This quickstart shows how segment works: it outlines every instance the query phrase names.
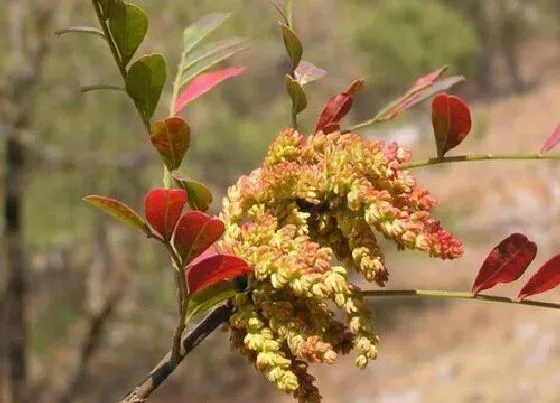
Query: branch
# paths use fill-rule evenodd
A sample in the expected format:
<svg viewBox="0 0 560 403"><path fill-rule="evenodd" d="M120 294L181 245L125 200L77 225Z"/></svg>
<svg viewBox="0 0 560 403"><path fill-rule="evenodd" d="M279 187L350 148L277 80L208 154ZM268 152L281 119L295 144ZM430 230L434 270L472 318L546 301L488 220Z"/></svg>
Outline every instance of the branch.
<svg viewBox="0 0 560 403"><path fill-rule="evenodd" d="M401 169L410 169L430 166L449 163L464 162L470 162L492 160L560 160L560 154L477 154L475 155L466 155L454 156L439 158L429 158L424 160L416 161L401 165Z"/></svg>
<svg viewBox="0 0 560 403"><path fill-rule="evenodd" d="M181 344L182 348L176 364L172 363L170 350L164 357L142 381L119 402L122 403L137 403L142 402L164 382L168 378L187 355L191 352L208 336L222 324L228 321L233 309L230 305L222 305L214 310L195 327L191 332L184 336Z"/></svg>
<svg viewBox="0 0 560 403"><path fill-rule="evenodd" d="M398 290L363 290L361 294L365 297L416 297L441 298L460 299L473 300L511 304L533 306L555 309L560 309L560 303L551 303L539 301L522 300L522 301L511 298L499 296L481 294L475 295L468 292L455 292L440 290L408 289L400 289Z"/></svg>

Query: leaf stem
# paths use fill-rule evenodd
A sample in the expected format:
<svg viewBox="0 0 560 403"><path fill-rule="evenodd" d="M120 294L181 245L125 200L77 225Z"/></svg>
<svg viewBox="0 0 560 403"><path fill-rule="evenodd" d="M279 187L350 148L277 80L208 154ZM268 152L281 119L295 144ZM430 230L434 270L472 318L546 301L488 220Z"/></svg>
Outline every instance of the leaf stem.
<svg viewBox="0 0 560 403"><path fill-rule="evenodd" d="M362 291L362 296L376 298L385 297L416 297L439 298L477 300L481 301L501 303L534 306L555 309L560 309L560 303L551 303L539 301L524 300L522 301L511 298L499 296L482 294L475 295L468 292L457 292L441 290L411 289L399 289L395 290L366 290Z"/></svg>
<svg viewBox="0 0 560 403"><path fill-rule="evenodd" d="M97 18L105 37L115 61L118 65L119 71L124 81L126 82L127 74L126 69L121 60L120 54L113 39L107 24L104 19L102 13L101 7L97 0L92 0L93 5L96 12Z"/></svg>
<svg viewBox="0 0 560 403"><path fill-rule="evenodd" d="M113 85L99 84L91 84L93 85L84 86L80 88L80 92L83 93L100 90L109 90L120 91L124 91L126 90L122 87L117 86Z"/></svg>
<svg viewBox="0 0 560 403"><path fill-rule="evenodd" d="M349 128L345 129L344 132L348 133L379 123L385 121L381 118L384 113L392 107L393 107L395 102L391 103L387 107L382 110L374 117L368 120L359 123L349 127Z"/></svg>
<svg viewBox="0 0 560 403"><path fill-rule="evenodd" d="M182 335L185 329L185 319L188 303L188 290L183 269L183 262L180 256L178 255L169 241L163 241L172 259L175 273L174 277L178 295L179 314L180 318L173 336L171 355L170 361L174 366L180 361L181 351L181 343Z"/></svg>
<svg viewBox="0 0 560 403"><path fill-rule="evenodd" d="M70 27L68 28L59 30L54 33L58 36L62 35L72 33L95 35L105 40L106 38L105 34L101 31L95 28L87 27Z"/></svg>
<svg viewBox="0 0 560 403"><path fill-rule="evenodd" d="M449 163L485 161L490 160L560 160L560 154L475 154L473 155L467 155L453 156L440 158L434 157L423 160L415 161L401 165L401 169L411 169Z"/></svg>
<svg viewBox="0 0 560 403"><path fill-rule="evenodd" d="M170 116L174 116L176 113L176 103L179 92L181 87L181 83L183 74L182 75L183 67L185 62L186 52L182 52L177 74L173 83L172 91L172 95L170 105Z"/></svg>
<svg viewBox="0 0 560 403"><path fill-rule="evenodd" d="M286 0L285 9L285 14L287 25L291 28L293 28L293 1L291 0Z"/></svg>
<svg viewBox="0 0 560 403"><path fill-rule="evenodd" d="M292 120L292 126L294 130L299 131L299 127L297 119L297 114L293 108L292 110L291 116Z"/></svg>
<svg viewBox="0 0 560 403"><path fill-rule="evenodd" d="M126 86L127 76L126 64L122 62L122 58L114 41L108 26L103 16L101 8L97 0L92 0L92 3L95 10L98 21L101 27L114 59L117 65L122 78ZM135 106L139 115L142 120L146 130L149 136L151 133L151 127L149 119L143 114L141 110L135 102Z"/></svg>

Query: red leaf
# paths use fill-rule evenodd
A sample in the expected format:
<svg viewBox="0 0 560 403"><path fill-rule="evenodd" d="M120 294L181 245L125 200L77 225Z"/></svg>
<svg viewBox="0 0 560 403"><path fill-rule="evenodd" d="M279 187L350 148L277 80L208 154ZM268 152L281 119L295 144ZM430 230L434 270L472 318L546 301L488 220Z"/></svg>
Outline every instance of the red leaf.
<svg viewBox="0 0 560 403"><path fill-rule="evenodd" d="M119 201L100 195L89 195L83 198L83 200L91 205L104 212L123 222L150 235L150 231L147 225L137 213L127 205Z"/></svg>
<svg viewBox="0 0 560 403"><path fill-rule="evenodd" d="M552 134L548 137L543 145L540 150L540 154L545 153L549 151L553 148L559 143L560 143L560 124L558 124L558 125Z"/></svg>
<svg viewBox="0 0 560 403"><path fill-rule="evenodd" d="M476 294L483 290L491 288L496 285L502 283L508 283L517 280L526 270L529 265L536 257L537 247L535 243L531 241L524 235L520 233L513 233L507 238L501 241L498 246L493 249L484 261L476 278L471 291Z"/></svg>
<svg viewBox="0 0 560 403"><path fill-rule="evenodd" d="M246 71L246 67L232 67L213 72L209 72L201 74L192 80L188 86L181 92L176 101L174 107L174 113L178 113L189 103L195 100L218 85L225 80L239 76Z"/></svg>
<svg viewBox="0 0 560 403"><path fill-rule="evenodd" d="M199 290L215 284L221 281L226 280L252 272L252 268L243 260L234 256L220 255L216 255L200 261L195 264L189 265L186 270L187 281L189 288L189 293L192 294Z"/></svg>
<svg viewBox="0 0 560 403"><path fill-rule="evenodd" d="M192 260L189 264L189 266L193 266L200 262L201 261L211 257L216 256L220 254L216 247L212 245L198 256L193 259Z"/></svg>
<svg viewBox="0 0 560 403"><path fill-rule="evenodd" d="M181 189L175 189L169 190L160 188L148 192L145 199L145 215L147 220L153 228L167 240L171 238L175 226L181 214L183 208L188 198L187 192Z"/></svg>
<svg viewBox="0 0 560 403"><path fill-rule="evenodd" d="M529 296L542 293L552 289L560 285L560 253L550 259L541 267L538 270L529 280L519 293L518 298L522 300Z"/></svg>
<svg viewBox="0 0 560 403"><path fill-rule="evenodd" d="M345 91L330 98L327 102L320 115L316 125L315 132L323 131L326 134L340 129L340 121L350 112L353 102L353 97L363 88L364 80L359 79L352 82L349 88Z"/></svg>
<svg viewBox="0 0 560 403"><path fill-rule="evenodd" d="M471 115L470 110L466 103L460 98L455 96L450 96L444 93L440 93L433 99L432 106L432 121L436 142L438 157L443 157L446 152L460 144L469 133L471 129Z"/></svg>
<svg viewBox="0 0 560 403"><path fill-rule="evenodd" d="M205 213L198 211L190 211L182 214L176 225L174 235L173 242L176 250L185 261L189 261L198 256L220 238L225 229L224 224L221 220L212 217Z"/></svg>
<svg viewBox="0 0 560 403"><path fill-rule="evenodd" d="M176 170L180 165L186 152L188 151L190 144L190 128L186 122L180 117L176 116L154 122L150 138L153 145L160 154L169 170L172 171Z"/></svg>

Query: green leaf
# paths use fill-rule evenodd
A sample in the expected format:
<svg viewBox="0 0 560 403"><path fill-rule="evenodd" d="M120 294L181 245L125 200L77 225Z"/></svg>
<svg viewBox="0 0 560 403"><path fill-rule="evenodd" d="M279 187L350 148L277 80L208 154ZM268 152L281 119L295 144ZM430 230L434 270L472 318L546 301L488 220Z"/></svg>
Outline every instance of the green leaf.
<svg viewBox="0 0 560 403"><path fill-rule="evenodd" d="M241 39L237 39L231 41L227 40L220 43L210 44L200 49L201 52L194 53L187 59L183 65L182 72L181 87L185 85L200 74L206 71L218 63L240 52L247 50L249 46L245 40ZM214 50L210 49L217 45ZM206 54L203 56L203 50Z"/></svg>
<svg viewBox="0 0 560 403"><path fill-rule="evenodd" d="M214 13L202 17L196 22L185 29L183 36L183 51L186 53L190 52L193 48L229 18L231 14L224 14Z"/></svg>
<svg viewBox="0 0 560 403"><path fill-rule="evenodd" d="M125 2L114 3L110 10L109 19L109 29L120 54L122 63L127 65L144 39L148 28L148 18L143 10L136 5Z"/></svg>
<svg viewBox="0 0 560 403"><path fill-rule="evenodd" d="M64 34L73 33L78 33L95 35L100 37L104 39L106 38L104 33L100 30L94 27L84 26L74 26L54 32L56 33L55 34L59 36Z"/></svg>
<svg viewBox="0 0 560 403"><path fill-rule="evenodd" d="M135 61L129 68L126 83L126 90L130 97L134 99L138 108L147 119L151 119L159 101L166 78L166 63L164 57L160 54L146 55Z"/></svg>
<svg viewBox="0 0 560 403"><path fill-rule="evenodd" d="M290 60L291 71L294 72L298 65L301 60L303 52L303 48L301 42L294 31L284 24L281 24L283 38L286 50L289 56Z"/></svg>
<svg viewBox="0 0 560 403"><path fill-rule="evenodd" d="M247 41L243 38L234 37L234 38L224 40L207 44L200 47L196 50L190 53L185 53L185 58L182 64L181 71L184 71L196 65L207 64L211 63L214 64L218 62L212 62L217 59L220 61L236 53L240 52L249 48ZM206 62L209 58L210 60Z"/></svg>
<svg viewBox="0 0 560 403"><path fill-rule="evenodd" d="M116 0L97 0L97 1L101 8L101 12L104 19L108 19L110 11L113 6L116 2Z"/></svg>
<svg viewBox="0 0 560 403"><path fill-rule="evenodd" d="M82 199L87 203L123 222L131 226L144 232L148 235L153 235L145 222L137 213L124 203L101 195L88 195Z"/></svg>
<svg viewBox="0 0 560 403"><path fill-rule="evenodd" d="M185 317L185 324L187 324L203 315L215 306L235 296L238 292L231 281L223 281L211 286L204 288L190 296Z"/></svg>
<svg viewBox="0 0 560 403"><path fill-rule="evenodd" d="M173 176L174 180L177 185L188 193L188 202L192 208L202 211L207 211L209 207L212 202L213 198L211 191L204 185L198 182L190 180L183 178L178 175L174 174Z"/></svg>
<svg viewBox="0 0 560 403"><path fill-rule="evenodd" d="M123 87L111 85L97 84L93 85L90 85L81 87L80 90L81 93L85 93L93 91L102 90L109 90L122 91L126 91Z"/></svg>
<svg viewBox="0 0 560 403"><path fill-rule="evenodd" d="M286 75L286 89L289 95L292 100L292 109L294 114L296 115L303 111L307 106L307 98L305 93L302 87L298 82L288 75Z"/></svg>

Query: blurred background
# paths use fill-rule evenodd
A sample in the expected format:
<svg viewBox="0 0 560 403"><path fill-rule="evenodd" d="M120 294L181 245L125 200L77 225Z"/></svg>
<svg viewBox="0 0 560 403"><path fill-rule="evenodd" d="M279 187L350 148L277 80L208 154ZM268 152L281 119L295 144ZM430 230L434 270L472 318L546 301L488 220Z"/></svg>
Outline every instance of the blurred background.
<svg viewBox="0 0 560 403"><path fill-rule="evenodd" d="M87 193L107 194L140 209L144 192L161 182L161 161L147 145L142 125L128 98L116 92L79 93L80 85L121 82L105 43L88 35L54 37L54 31L73 25L96 25L90 2L63 0L0 0L0 176L5 178L0 190L4 206L0 239L0 402L10 402L10 376L24 386L30 402L114 402L145 375L169 348L177 316L170 267L163 249L85 206L80 200ZM301 119L309 131L325 101L360 76L368 82L347 122L356 123L371 116L384 104L404 91L417 77L446 63L469 80L455 90L473 104L474 130L459 152L536 152L560 120L560 2L556 0L312 0L295 2L295 28L304 43L304 58L329 72L326 79L309 85L310 106ZM354 368L351 356L334 365L314 368L325 402L382 403L457 402L560 402L560 317L556 312L527 307L485 305L480 302L452 302L395 299L372 301L381 338L379 359L362 372ZM182 170L192 178L209 184L214 192L213 212L219 211L221 197L238 176L257 166L279 129L290 124L289 103L282 84L287 66L274 9L265 1L202 0L186 2L136 0L150 15L150 29L140 52L158 51L166 54L172 75L181 50L182 29L208 12L232 12L232 18L214 37L245 36L253 48L229 63L248 66L248 74L226 83L186 108L184 115L193 129L191 148ZM560 170L556 162L491 162L440 166L418 170L419 181L440 201L436 215L466 243L464 259L443 263L411 252L397 253L393 244L384 245L391 276L388 286L467 290L488 250L511 232L522 231L539 244L538 264L560 249ZM288 402L237 354L229 352L226 334L215 333L196 350L150 400L154 402ZM362 135L383 137L412 147L416 159L434 155L428 105ZM170 93L168 84L158 116L164 116ZM497 292L513 296L517 286L497 288ZM5 255L15 257L17 267L7 267ZM542 298L559 301L558 291ZM21 223L12 218L20 206Z"/></svg>

